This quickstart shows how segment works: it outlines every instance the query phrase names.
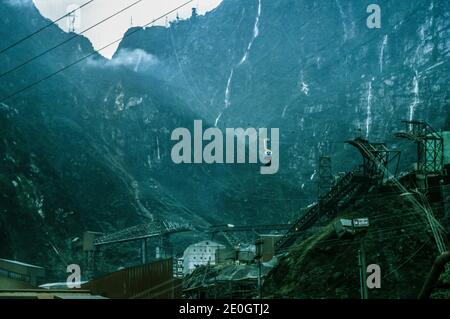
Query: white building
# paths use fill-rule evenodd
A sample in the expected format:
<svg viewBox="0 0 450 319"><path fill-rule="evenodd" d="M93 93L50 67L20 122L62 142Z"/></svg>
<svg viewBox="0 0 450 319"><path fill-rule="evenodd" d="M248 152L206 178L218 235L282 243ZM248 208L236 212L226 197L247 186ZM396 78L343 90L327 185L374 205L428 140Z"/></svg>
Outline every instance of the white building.
<svg viewBox="0 0 450 319"><path fill-rule="evenodd" d="M216 250L220 248L225 248L225 246L221 244L215 242L209 241L203 241L198 243L191 245L187 247L183 254L183 271L185 275L192 273L198 266L207 265L216 265Z"/></svg>

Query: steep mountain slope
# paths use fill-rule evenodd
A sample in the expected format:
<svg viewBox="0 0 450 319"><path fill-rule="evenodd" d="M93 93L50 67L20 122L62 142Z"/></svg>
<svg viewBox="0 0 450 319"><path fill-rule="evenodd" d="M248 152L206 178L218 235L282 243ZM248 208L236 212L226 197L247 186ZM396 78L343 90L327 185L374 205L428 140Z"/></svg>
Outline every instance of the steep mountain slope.
<svg viewBox="0 0 450 319"><path fill-rule="evenodd" d="M363 238L367 265L376 264L381 268L381 289L368 290L370 299L416 299L427 278L435 259L439 254L433 236L421 211L416 208L403 196L388 188L375 189L350 208L341 212L335 220L317 230L316 234L294 246L290 253L281 259L279 264L269 275L264 284L264 295L270 297L360 299L358 255L361 238ZM338 238L332 225L341 218L349 219L369 217L370 225L367 233L352 237ZM435 215L446 229L449 224L449 216L445 214L440 201L434 201L432 205ZM445 295L440 297L448 298L448 289Z"/></svg>
<svg viewBox="0 0 450 319"><path fill-rule="evenodd" d="M276 176L260 176L258 166L205 166L175 165L170 157L172 143L170 139L171 132L178 127L192 127L194 119L202 118L191 110L176 87L162 79L159 69L165 65L142 51L119 52L116 60L108 61L95 53L86 38L79 37L16 71L1 77L0 98L4 98L89 54L94 54L89 58L40 84L7 100L0 105L1 143L0 181L2 192L0 200L0 255L46 266L54 276L64 277L67 263L79 261L76 255L71 255L71 241L87 230L109 232L157 218L188 223L201 228L214 223L263 223L285 219L288 212L295 212L302 206L302 201L278 202L273 199L285 194L291 198L299 192ZM42 18L34 7L13 7L2 1L0 26L6 36L1 38L0 47L4 47L48 23ZM28 59L72 36L63 32L56 27L51 27L34 38L0 55L1 72L6 72Z"/></svg>
<svg viewBox="0 0 450 319"><path fill-rule="evenodd" d="M450 6L448 2L435 0L401 2L390 0L381 1L382 29L367 29L366 22L368 1L226 0L208 15L174 23L169 28L150 27L124 39L114 59L109 62L97 54L35 87L0 104L1 144L0 180L2 192L0 200L0 255L59 268L63 273L70 256L70 240L88 229L106 232L161 217L205 227L212 223L258 223L285 222L295 217L301 207L316 199L315 169L318 155L333 155L334 171L346 170L357 163L357 156L349 156L343 141L357 133L373 140L389 140L393 146L403 146L391 140L391 134L404 118L425 119L437 128L443 128L449 109ZM262 177L256 165L174 165L170 158L172 129L179 127L192 127L194 119L204 119L211 127L279 127L281 131L280 174ZM79 38L24 67L0 78L0 99L93 52L87 39ZM0 49L48 23L33 6L16 8L1 0L0 5ZM71 36L52 26L36 38L0 55L0 72L4 72Z"/></svg>
<svg viewBox="0 0 450 319"><path fill-rule="evenodd" d="M108 81L84 64L80 64L36 87L6 101L1 106L2 132L2 211L0 227L4 240L0 246L1 255L53 266L52 246L61 253L61 259L67 260L63 252L68 250L71 239L81 235L84 230L94 229L106 232L153 218L161 211L171 212L161 204L168 195L162 191L147 194L146 200L156 204L143 203L138 184L124 163L123 154L103 137L102 121L117 114L118 102L99 103L101 96L97 92L104 92L110 86L120 86L120 79ZM92 52L92 48L86 39L77 39L17 71L2 78L1 94L2 98L78 59ZM2 30L9 36L2 42L2 47L48 23L42 18L34 7L12 7L2 1ZM54 26L45 32L0 56L3 73L23 61L72 36L64 33ZM162 108L161 117L174 118L181 123L186 115L174 100L154 98L152 104L146 101L153 112L159 114L158 106ZM166 95L154 80L154 88L147 98ZM131 103L132 97L124 96L125 102ZM30 23L17 23L23 18Z"/></svg>
<svg viewBox="0 0 450 319"><path fill-rule="evenodd" d="M138 36L124 40L120 48L141 48L167 62L166 75L174 85L183 89L192 109L220 127L281 127L282 161L281 174L287 174L300 185L312 186L309 181L319 154L333 154L335 166L340 170L348 168L355 163L346 159L342 141L357 134L375 141L392 140L392 134L399 126L401 120L412 118L426 120L438 129L443 126L450 107L448 83L450 46L449 39L449 23L450 7L447 1L380 1L382 16L382 29L370 29L366 26L368 1L307 1L225 0L215 11L205 16L172 24L172 28L148 28Z"/></svg>

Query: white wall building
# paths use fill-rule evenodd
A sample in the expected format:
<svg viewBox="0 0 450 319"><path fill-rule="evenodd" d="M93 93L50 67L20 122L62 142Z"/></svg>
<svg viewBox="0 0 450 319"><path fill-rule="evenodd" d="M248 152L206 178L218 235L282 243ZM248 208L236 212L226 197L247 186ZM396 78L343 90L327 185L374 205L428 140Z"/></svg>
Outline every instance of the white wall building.
<svg viewBox="0 0 450 319"><path fill-rule="evenodd" d="M203 241L198 243L191 245L187 247L183 254L183 271L185 275L192 273L198 266L207 265L216 265L216 250L220 248L225 248L225 246L221 244L211 241Z"/></svg>

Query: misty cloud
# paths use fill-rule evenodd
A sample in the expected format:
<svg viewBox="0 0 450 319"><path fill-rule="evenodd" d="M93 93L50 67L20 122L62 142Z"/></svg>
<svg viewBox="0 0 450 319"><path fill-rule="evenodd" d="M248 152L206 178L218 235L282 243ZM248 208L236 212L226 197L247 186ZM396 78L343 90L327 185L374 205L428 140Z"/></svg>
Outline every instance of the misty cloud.
<svg viewBox="0 0 450 319"><path fill-rule="evenodd" d="M89 59L87 63L89 66L103 68L115 68L124 67L129 69L135 72L140 72L148 70L149 68L158 64L158 59L154 55L150 54L145 51L141 49L136 49L132 50L128 49L120 49L117 53L111 60L103 59L102 60L96 59Z"/></svg>
<svg viewBox="0 0 450 319"><path fill-rule="evenodd" d="M6 4L12 6L18 7L22 7L31 6L33 4L32 0L5 0Z"/></svg>
<svg viewBox="0 0 450 319"><path fill-rule="evenodd" d="M107 44L124 36L124 35L131 26L136 27L140 27L147 26L150 21L167 13L180 5L184 1L176 0L148 0L139 3L111 19L86 32L83 35L88 38L96 49L102 48ZM81 10L82 19L78 19L79 27L76 27L76 32L86 29L108 16L115 13L129 5L135 1L127 0L96 0ZM78 6L84 4L87 0L33 0L42 15L50 19L54 20L67 13L67 8L73 4ZM184 7L167 15L167 22L174 21L178 18L187 19L191 17L192 12L192 8L196 7L198 15L202 15L218 7L222 0L197 0L188 4ZM100 54L110 59L115 53L120 43L116 43L101 51ZM65 18L57 23L61 29L68 31L68 24ZM166 26L166 19L162 18L152 24L152 26Z"/></svg>

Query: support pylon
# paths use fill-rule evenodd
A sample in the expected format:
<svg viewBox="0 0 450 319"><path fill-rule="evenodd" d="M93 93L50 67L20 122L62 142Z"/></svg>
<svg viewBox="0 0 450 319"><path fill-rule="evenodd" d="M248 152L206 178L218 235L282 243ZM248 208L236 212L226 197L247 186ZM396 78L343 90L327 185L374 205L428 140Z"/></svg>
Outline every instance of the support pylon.
<svg viewBox="0 0 450 319"><path fill-rule="evenodd" d="M329 192L331 190L333 179L331 162L331 158L327 156L322 156L319 158L318 165L318 199L319 199Z"/></svg>

